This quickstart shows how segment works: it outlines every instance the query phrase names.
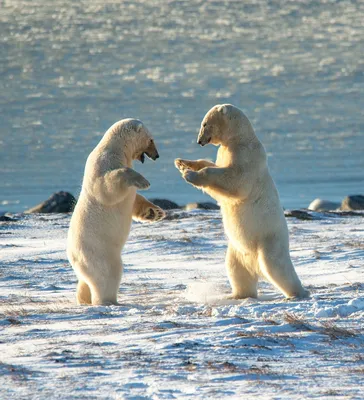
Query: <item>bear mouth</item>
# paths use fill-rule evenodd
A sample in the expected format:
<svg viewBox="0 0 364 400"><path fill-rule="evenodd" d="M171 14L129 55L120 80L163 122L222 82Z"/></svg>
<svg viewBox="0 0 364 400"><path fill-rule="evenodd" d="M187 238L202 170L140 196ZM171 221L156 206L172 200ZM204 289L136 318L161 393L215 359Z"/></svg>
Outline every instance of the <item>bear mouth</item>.
<svg viewBox="0 0 364 400"><path fill-rule="evenodd" d="M155 160L154 161L159 158L159 155L157 151L154 152L156 153L150 154L147 152L142 152L140 156L138 158L139 162L140 160L142 164L143 162L144 164L145 158L146 155L149 159Z"/></svg>
<svg viewBox="0 0 364 400"><path fill-rule="evenodd" d="M211 137L209 138L204 142L201 140L198 141L198 144L203 147L204 146L210 143L211 141Z"/></svg>

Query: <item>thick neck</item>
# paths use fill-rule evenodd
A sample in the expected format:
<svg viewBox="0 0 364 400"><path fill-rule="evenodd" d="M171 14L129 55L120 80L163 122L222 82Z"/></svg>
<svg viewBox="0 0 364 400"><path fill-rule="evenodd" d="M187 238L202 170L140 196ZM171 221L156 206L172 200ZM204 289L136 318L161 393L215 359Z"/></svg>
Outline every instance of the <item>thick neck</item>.
<svg viewBox="0 0 364 400"><path fill-rule="evenodd" d="M133 157L136 151L133 144L134 140L127 140L119 133L111 131L104 136L100 143L101 147L111 153L120 160L120 164L128 167L132 166Z"/></svg>
<svg viewBox="0 0 364 400"><path fill-rule="evenodd" d="M247 143L246 139L239 136L232 136L234 137L230 137L225 140L221 141L221 146L232 151L238 147L245 145L245 147Z"/></svg>
<svg viewBox="0 0 364 400"><path fill-rule="evenodd" d="M248 146L252 143L254 143L257 139L257 138L252 128L246 127L248 128L244 129L244 133L242 134L237 134L234 132L230 132L232 131L227 132L227 139L223 138L220 145L232 151L237 147L244 146Z"/></svg>

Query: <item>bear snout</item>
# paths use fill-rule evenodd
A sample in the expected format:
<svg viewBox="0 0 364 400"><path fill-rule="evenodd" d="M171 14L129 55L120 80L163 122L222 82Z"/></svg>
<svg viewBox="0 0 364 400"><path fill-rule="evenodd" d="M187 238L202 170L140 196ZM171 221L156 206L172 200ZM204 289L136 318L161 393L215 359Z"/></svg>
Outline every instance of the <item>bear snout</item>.
<svg viewBox="0 0 364 400"><path fill-rule="evenodd" d="M210 128L206 126L206 122L201 128L199 134L198 133L197 143L202 146L204 146L210 142L212 138L212 133Z"/></svg>
<svg viewBox="0 0 364 400"><path fill-rule="evenodd" d="M209 138L203 136L199 136L198 139L197 143L202 146L206 145L206 144L210 143L211 139L211 137L207 137Z"/></svg>
<svg viewBox="0 0 364 400"><path fill-rule="evenodd" d="M145 151L145 153L150 159L155 160L159 158L159 154L155 145L154 142L152 142Z"/></svg>

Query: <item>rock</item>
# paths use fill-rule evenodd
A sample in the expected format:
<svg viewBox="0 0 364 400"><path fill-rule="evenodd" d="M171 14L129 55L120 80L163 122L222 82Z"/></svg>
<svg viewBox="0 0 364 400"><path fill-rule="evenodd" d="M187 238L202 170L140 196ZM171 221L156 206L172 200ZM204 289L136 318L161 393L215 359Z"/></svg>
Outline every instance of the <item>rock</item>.
<svg viewBox="0 0 364 400"><path fill-rule="evenodd" d="M331 211L336 210L340 207L340 203L327 200L325 200L317 198L318 199L313 200L308 207L308 210L317 211Z"/></svg>
<svg viewBox="0 0 364 400"><path fill-rule="evenodd" d="M73 195L68 192L61 191L56 193L52 194L50 198L36 206L25 211L25 213L65 213L73 211L77 201Z"/></svg>
<svg viewBox="0 0 364 400"><path fill-rule="evenodd" d="M157 199L150 199L150 201L164 210L180 209L181 207L176 203L167 199L161 199L155 198Z"/></svg>
<svg viewBox="0 0 364 400"><path fill-rule="evenodd" d="M187 218L191 216L186 212L182 212L178 211L171 210L173 211L168 211L168 212L165 217L164 220L177 220Z"/></svg>
<svg viewBox="0 0 364 400"><path fill-rule="evenodd" d="M302 220L311 220L315 219L314 217L307 212L302 210L288 210L284 212L284 213L286 217L293 217Z"/></svg>
<svg viewBox="0 0 364 400"><path fill-rule="evenodd" d="M16 219L9 217L5 215L0 215L0 222L11 222L16 221Z"/></svg>
<svg viewBox="0 0 364 400"><path fill-rule="evenodd" d="M215 210L219 210L220 208L217 204L210 202L198 202L196 203L190 203L185 206L185 210L187 211L195 209Z"/></svg>
<svg viewBox="0 0 364 400"><path fill-rule="evenodd" d="M341 204L341 210L345 211L362 210L364 209L364 196L362 195L351 195L344 198Z"/></svg>

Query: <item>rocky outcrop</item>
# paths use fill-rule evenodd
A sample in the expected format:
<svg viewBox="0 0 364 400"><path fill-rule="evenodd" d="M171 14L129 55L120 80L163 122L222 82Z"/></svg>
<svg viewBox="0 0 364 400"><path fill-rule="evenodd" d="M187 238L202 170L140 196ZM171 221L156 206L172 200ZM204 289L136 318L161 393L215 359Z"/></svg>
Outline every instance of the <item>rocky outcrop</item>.
<svg viewBox="0 0 364 400"><path fill-rule="evenodd" d="M220 208L217 204L210 202L197 202L195 203L190 203L185 206L184 209L187 211L194 209L214 210L219 210Z"/></svg>
<svg viewBox="0 0 364 400"><path fill-rule="evenodd" d="M18 220L11 217L4 215L0 215L0 222L13 222Z"/></svg>
<svg viewBox="0 0 364 400"><path fill-rule="evenodd" d="M31 208L25 211L25 213L65 213L73 211L77 201L73 195L68 192L60 191L52 194L50 198L34 207Z"/></svg>
<svg viewBox="0 0 364 400"><path fill-rule="evenodd" d="M316 218L308 212L307 211L299 210L286 210L285 212L284 210L285 217L289 218L291 217L301 220L308 220L319 219L317 218Z"/></svg>
<svg viewBox="0 0 364 400"><path fill-rule="evenodd" d="M167 199L163 199L155 198L156 199L152 199L148 200L150 201L164 210L168 210L179 209L182 208L176 203Z"/></svg>
<svg viewBox="0 0 364 400"><path fill-rule="evenodd" d="M345 211L364 210L364 196L362 195L351 195L344 198L341 204L341 210Z"/></svg>

